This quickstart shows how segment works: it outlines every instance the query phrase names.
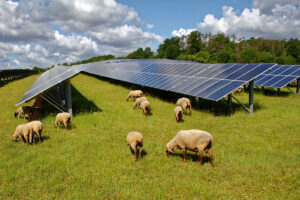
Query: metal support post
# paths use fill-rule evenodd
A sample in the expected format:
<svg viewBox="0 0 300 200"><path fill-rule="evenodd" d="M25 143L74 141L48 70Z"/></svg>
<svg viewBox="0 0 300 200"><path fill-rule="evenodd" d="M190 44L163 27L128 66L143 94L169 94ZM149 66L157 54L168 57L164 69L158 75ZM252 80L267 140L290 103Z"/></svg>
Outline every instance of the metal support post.
<svg viewBox="0 0 300 200"><path fill-rule="evenodd" d="M232 96L231 92L228 96L228 112L231 113L232 101Z"/></svg>
<svg viewBox="0 0 300 200"><path fill-rule="evenodd" d="M72 118L72 100L71 87L70 80L67 80L66 83L66 96L65 94L66 98L66 107L68 111Z"/></svg>
<svg viewBox="0 0 300 200"><path fill-rule="evenodd" d="M281 94L280 93L280 88L278 88L277 91L277 95Z"/></svg>
<svg viewBox="0 0 300 200"><path fill-rule="evenodd" d="M254 84L254 81L252 81L254 80L250 81L249 86L249 111L250 113L248 114L253 114L253 101L254 87L253 88Z"/></svg>
<svg viewBox="0 0 300 200"><path fill-rule="evenodd" d="M297 80L296 91L297 95L299 93L300 87L300 76Z"/></svg>

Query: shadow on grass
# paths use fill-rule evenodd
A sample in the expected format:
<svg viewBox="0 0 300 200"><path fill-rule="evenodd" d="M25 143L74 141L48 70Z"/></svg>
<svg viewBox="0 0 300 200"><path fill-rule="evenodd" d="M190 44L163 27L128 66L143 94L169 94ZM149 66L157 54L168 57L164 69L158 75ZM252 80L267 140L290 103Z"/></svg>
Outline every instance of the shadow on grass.
<svg viewBox="0 0 300 200"><path fill-rule="evenodd" d="M39 141L37 137L35 137L35 144L43 143L45 141L51 138L49 137L51 136L41 136L41 140Z"/></svg>
<svg viewBox="0 0 300 200"><path fill-rule="evenodd" d="M141 159L146 156L147 156L148 153L143 149L142 148ZM134 156L134 152L130 147L130 151L133 156ZM139 150L137 150L137 157L138 159L139 151Z"/></svg>
<svg viewBox="0 0 300 200"><path fill-rule="evenodd" d="M192 160L192 162L199 162L200 164L200 158L198 154L194 153L187 152L186 155L186 160ZM204 154L203 157L203 164L208 163L210 163L210 157L205 155L205 153L202 154ZM183 161L183 153L174 153L170 155L173 156L180 157Z"/></svg>
<svg viewBox="0 0 300 200"><path fill-rule="evenodd" d="M232 98L231 110L228 109L227 99L223 98L223 99L217 102L199 98L199 100L192 96L185 95L169 91L162 90L138 85L131 83L124 82L119 80L114 80L104 77L93 75L94 74L84 73L85 74L96 78L105 81L109 82L116 85L124 87L130 90L136 90L140 89L144 92L144 96L148 96L150 95L154 97L162 100L169 103L176 104L178 99L184 96L190 99L192 105L192 109L211 113L215 116L229 116L237 111L243 111L249 113L242 106L233 99ZM260 104L254 102L254 109L259 110L263 108ZM244 106L249 107L248 104ZM243 95L248 95L247 93Z"/></svg>
<svg viewBox="0 0 300 200"><path fill-rule="evenodd" d="M72 108L73 116L75 116L81 113L85 113L102 112L102 109L97 106L93 101L89 100L84 96L72 85L71 84L72 98ZM52 114L56 115L59 111L51 105L48 103L46 101L42 112L42 118L46 118L47 116ZM72 128L73 128L74 125L71 124Z"/></svg>
<svg viewBox="0 0 300 200"><path fill-rule="evenodd" d="M291 92L285 91L279 91L278 93L278 90L274 88L264 88L258 87L260 88L254 88L255 93L259 93L265 95L265 96L276 97L286 97L292 94Z"/></svg>
<svg viewBox="0 0 300 200"><path fill-rule="evenodd" d="M6 81L2 80L0 82L0 87L2 87L14 81L22 79L32 75L34 74L30 74L28 75L16 78L9 80L4 80Z"/></svg>

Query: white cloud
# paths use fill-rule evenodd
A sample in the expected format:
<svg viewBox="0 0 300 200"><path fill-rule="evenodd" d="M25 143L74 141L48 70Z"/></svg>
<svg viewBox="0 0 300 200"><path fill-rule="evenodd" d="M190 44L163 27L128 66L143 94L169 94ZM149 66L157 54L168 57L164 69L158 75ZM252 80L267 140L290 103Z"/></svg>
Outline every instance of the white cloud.
<svg viewBox="0 0 300 200"><path fill-rule="evenodd" d="M259 8L245 9L243 11L239 16L232 7L223 6L223 17L219 19L214 17L214 15L209 14L205 16L204 21L197 24L201 32L207 33L211 33L215 34L221 32L230 35L234 34L239 37L261 37L269 39L288 39L292 37L300 38L300 32L298 31L300 28L300 10L299 6L292 4L287 4L283 5L279 4L275 4L271 10L271 14L265 14L261 12Z"/></svg>
<svg viewBox="0 0 300 200"><path fill-rule="evenodd" d="M155 26L152 24L148 24L145 26L149 29L151 29Z"/></svg>
<svg viewBox="0 0 300 200"><path fill-rule="evenodd" d="M196 30L197 29L187 29L181 28L178 30L173 30L172 32L172 36L176 36L179 37L188 35L192 32Z"/></svg>
<svg viewBox="0 0 300 200"><path fill-rule="evenodd" d="M72 62L96 56L110 53L119 56L123 56L139 47L154 46L155 43L162 41L161 36L148 32L143 31L140 27L142 24L137 12L132 8L112 0L43 0L21 1L14 2L10 0L0 0L0 66L13 67L52 66L50 65L66 62Z"/></svg>

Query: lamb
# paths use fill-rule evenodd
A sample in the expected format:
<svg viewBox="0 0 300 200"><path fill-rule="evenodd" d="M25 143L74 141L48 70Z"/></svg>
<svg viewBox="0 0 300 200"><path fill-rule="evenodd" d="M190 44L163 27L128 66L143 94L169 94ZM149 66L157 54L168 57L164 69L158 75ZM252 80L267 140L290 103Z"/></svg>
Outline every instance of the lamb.
<svg viewBox="0 0 300 200"><path fill-rule="evenodd" d="M143 94L144 93L140 90L136 90L134 91L130 91L130 92L127 97L126 100L127 101L131 98L133 98L135 101L135 98L141 97Z"/></svg>
<svg viewBox="0 0 300 200"><path fill-rule="evenodd" d="M66 128L70 127L71 120L71 116L70 114L66 112L61 112L63 113L58 113L56 117L56 119L54 125L56 127L57 127L57 123L63 123L65 128L68 129Z"/></svg>
<svg viewBox="0 0 300 200"><path fill-rule="evenodd" d="M191 103L189 99L187 98L183 98L185 97L178 99L176 104L178 105L176 106L181 106L183 109L184 113L186 113L186 109L189 108L190 112L190 114L192 113L191 108Z"/></svg>
<svg viewBox="0 0 300 200"><path fill-rule="evenodd" d="M203 159L203 152L204 150L209 153L212 168L214 166L213 161L213 159L212 146L214 142L213 137L210 133L200 130L192 129L190 130L183 130L179 131L175 137L166 145L165 149L168 157L170 157L171 153L177 148L183 150L183 161L186 162L186 151L187 149L191 151L198 152L199 152L200 160L200 165L202 165Z"/></svg>
<svg viewBox="0 0 300 200"><path fill-rule="evenodd" d="M147 101L143 101L140 105L141 110L142 109L144 114L146 115L150 114L150 110L151 110L150 106L150 102L146 100Z"/></svg>
<svg viewBox="0 0 300 200"><path fill-rule="evenodd" d="M33 121L29 122L25 125L29 125L32 129L32 137L29 138L31 144L33 138L33 142L35 145L35 140L34 135L37 135L39 140L39 142L40 142L42 131L42 122L38 121Z"/></svg>
<svg viewBox="0 0 300 200"><path fill-rule="evenodd" d="M141 133L139 132L129 132L126 138L126 140L128 144L130 147L131 152L134 152L135 156L135 161L137 161L137 157L136 155L137 151L137 147L139 147L139 156L138 160L140 160L142 151L143 143L143 137Z"/></svg>
<svg viewBox="0 0 300 200"><path fill-rule="evenodd" d="M32 112L32 107L30 106L21 106L18 108L17 109L14 114L15 117L18 117L19 120L20 115L23 115L25 120L26 115L30 117L30 115L31 115L33 111Z"/></svg>
<svg viewBox="0 0 300 200"><path fill-rule="evenodd" d="M234 96L236 94L238 94L240 95L244 93L244 87L243 86L237 89L233 92Z"/></svg>
<svg viewBox="0 0 300 200"><path fill-rule="evenodd" d="M178 122L182 120L183 120L183 110L181 106L177 106L174 110L176 121Z"/></svg>
<svg viewBox="0 0 300 200"><path fill-rule="evenodd" d="M140 97L139 99L138 97L133 105L133 109L134 109L139 106L140 106L140 105L142 102L147 100L147 98L145 97Z"/></svg>
<svg viewBox="0 0 300 200"><path fill-rule="evenodd" d="M30 125L24 124L22 124L17 126L14 133L12 137L12 141L15 141L20 137L22 140L24 144L26 141L26 145L28 145L28 141L32 136L32 129Z"/></svg>

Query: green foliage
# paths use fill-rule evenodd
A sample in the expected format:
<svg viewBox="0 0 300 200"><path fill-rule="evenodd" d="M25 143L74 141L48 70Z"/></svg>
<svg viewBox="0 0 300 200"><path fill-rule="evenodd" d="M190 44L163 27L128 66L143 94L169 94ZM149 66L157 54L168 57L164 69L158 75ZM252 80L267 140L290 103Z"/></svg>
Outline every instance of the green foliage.
<svg viewBox="0 0 300 200"><path fill-rule="evenodd" d="M184 115L184 122L176 123L174 115L175 101L171 102L161 100L152 96L147 96L152 106L152 115L145 117L140 109L132 109L133 101L126 102L125 98L130 90L136 88L126 88L86 75L80 74L71 80L71 84L83 96L79 97L72 89L72 94L78 108L83 107L84 112L79 112L72 120L72 130L67 130L53 127L56 113L51 113L42 119L43 125L42 142L35 145L26 146L20 141L12 142L11 137L17 125L25 122L26 120L13 118L13 114L16 109L15 104L36 79L32 76L12 82L0 88L0 102L1 106L0 125L0 193L1 199L299 199L300 170L299 166L300 158L300 142L299 138L300 128L299 116L300 110L300 95L278 96L265 96L260 89L255 90L254 99L254 114L250 115L237 105L236 112L229 116L215 115L209 112L209 108L198 110L193 103L193 115ZM164 147L176 134L180 130L192 128L206 130L214 136L214 143L213 147L215 168L211 167L206 153L203 166L199 167L199 156L192 152L187 151L187 163L182 163L182 151L178 150L169 158L165 155ZM144 135L144 148L145 155L139 162L135 162L125 141L127 133L134 130L139 131ZM96 112L88 111L84 98L96 105L101 111ZM248 94L237 97L244 104L248 104ZM289 91L283 88L281 92L285 94ZM25 105L32 105L32 101Z"/></svg>
<svg viewBox="0 0 300 200"><path fill-rule="evenodd" d="M139 48L135 51L129 54L128 54L127 58L130 59L147 59L153 57L154 53L152 52L150 47L145 48L144 50L141 48Z"/></svg>
<svg viewBox="0 0 300 200"><path fill-rule="evenodd" d="M176 44L172 44L168 46L165 53L166 58L173 59L174 59L178 56L179 56L180 53L179 46L175 45Z"/></svg>
<svg viewBox="0 0 300 200"><path fill-rule="evenodd" d="M90 58L90 59L83 60L75 63L71 63L70 65L74 65L83 64L94 62L109 60L115 59L115 56L110 54L106 55L104 55Z"/></svg>
<svg viewBox="0 0 300 200"><path fill-rule="evenodd" d="M188 54L194 54L198 52L202 49L204 45L201 40L201 35L198 31L194 31L190 33L187 37L187 46L186 50Z"/></svg>
<svg viewBox="0 0 300 200"><path fill-rule="evenodd" d="M252 48L246 48L248 49L243 49L240 53L240 62L243 63L256 63L258 59L258 51L256 49Z"/></svg>

